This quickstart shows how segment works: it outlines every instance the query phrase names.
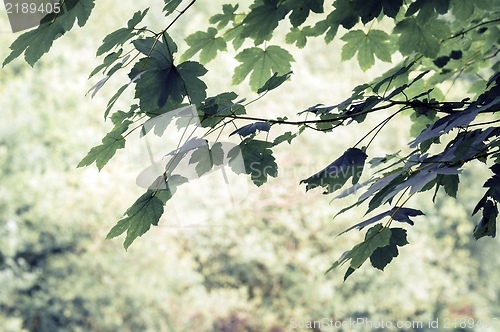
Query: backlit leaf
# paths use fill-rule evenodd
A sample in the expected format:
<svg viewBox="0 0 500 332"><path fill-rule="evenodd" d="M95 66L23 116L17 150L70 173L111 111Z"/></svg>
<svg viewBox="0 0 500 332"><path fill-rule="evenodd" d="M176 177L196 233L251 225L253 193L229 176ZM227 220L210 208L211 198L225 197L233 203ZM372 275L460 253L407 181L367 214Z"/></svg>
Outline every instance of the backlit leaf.
<svg viewBox="0 0 500 332"><path fill-rule="evenodd" d="M159 198L155 196L155 191L149 190L139 198L134 203L125 213L125 215L109 232L106 238L109 239L119 236L126 231L127 233L124 243L124 248L127 249L137 237L141 236L149 230L151 225L157 226L160 218L163 213L163 207L164 203Z"/></svg>
<svg viewBox="0 0 500 332"><path fill-rule="evenodd" d="M359 268L373 253L377 248L386 246L390 243L391 231L389 228L383 228L382 224L377 224L368 230L365 236L365 240L355 246L349 251L345 252L325 273L325 274L329 272L333 269L341 265L351 259L350 267L355 270Z"/></svg>
<svg viewBox="0 0 500 332"><path fill-rule="evenodd" d="M209 62L215 58L218 51L225 51L227 48L226 41L221 37L216 37L217 33L217 29L209 27L207 32L198 31L186 37L186 43L191 47L181 56L180 61L184 61L193 57L196 53L200 52L200 63L205 64Z"/></svg>
<svg viewBox="0 0 500 332"><path fill-rule="evenodd" d="M118 125L102 139L102 144L92 148L88 153L86 157L81 160L77 167L81 167L90 165L95 162L99 170L101 170L115 154L117 150L125 147L125 140L122 135L128 128L132 121L128 120L123 122Z"/></svg>
<svg viewBox="0 0 500 332"><path fill-rule="evenodd" d="M4 61L2 65L3 67L19 56L24 52L24 57L27 63L32 66L46 53L50 50L54 41L63 35L73 27L75 19L80 27L84 26L88 19L94 6L94 0L66 0L65 5L68 11L63 10L58 14L52 13L47 15L41 20L41 24L35 29L24 33L15 40L10 47L12 51Z"/></svg>
<svg viewBox="0 0 500 332"><path fill-rule="evenodd" d="M311 11L315 13L323 13L323 6L324 0L296 0L291 2L290 7L292 11L289 18L291 23L294 27L297 27L304 23L308 16Z"/></svg>
<svg viewBox="0 0 500 332"><path fill-rule="evenodd" d="M366 35L362 30L356 30L350 31L344 35L341 39L346 42L342 49L341 55L342 61L349 60L358 52L357 59L362 70L367 70L375 64L374 55L381 60L387 62L391 62L391 45L389 42L389 35L386 33L380 30L371 29Z"/></svg>
<svg viewBox="0 0 500 332"><path fill-rule="evenodd" d="M138 32L134 30L137 24L140 23L147 13L149 9L149 7L143 11L139 11L134 14L132 18L128 21L127 28L121 28L107 35L104 39L102 45L98 49L95 56L99 56L109 51L115 47L124 44L128 40L132 38L138 34Z"/></svg>
<svg viewBox="0 0 500 332"><path fill-rule="evenodd" d="M251 12L246 16L242 23L243 30L241 32L241 37L245 38L248 37L254 39L255 46L271 39L273 31L277 28L279 21L283 19L290 10L278 0L263 0L261 4L252 8Z"/></svg>
<svg viewBox="0 0 500 332"><path fill-rule="evenodd" d="M378 247L373 253L370 257L370 261L373 267L383 270L392 260L394 258L398 256L399 252L397 246L403 246L408 244L406 230L399 228L390 228L391 232L391 237L390 241L388 245L384 247Z"/></svg>
<svg viewBox="0 0 500 332"><path fill-rule="evenodd" d="M210 16L209 23L212 24L216 24L217 22L217 29L222 30L229 22L234 20L236 15L235 13L239 6L238 4L233 5L229 4L225 4L222 6L223 10L223 14L217 14L211 17Z"/></svg>
<svg viewBox="0 0 500 332"><path fill-rule="evenodd" d="M283 75L291 71L291 62L295 61L290 53L279 46L271 45L264 50L260 48L254 47L246 49L241 52L234 58L242 63L235 69L232 81L233 84L240 84L250 73L250 87L255 91L262 87L271 76L276 72L280 75Z"/></svg>

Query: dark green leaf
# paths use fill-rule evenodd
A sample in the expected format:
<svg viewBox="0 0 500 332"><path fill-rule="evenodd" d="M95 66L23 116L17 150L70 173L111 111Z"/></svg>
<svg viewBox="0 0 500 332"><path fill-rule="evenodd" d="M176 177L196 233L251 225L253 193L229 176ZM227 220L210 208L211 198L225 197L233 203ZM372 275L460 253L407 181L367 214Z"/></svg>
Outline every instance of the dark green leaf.
<svg viewBox="0 0 500 332"><path fill-rule="evenodd" d="M267 176L277 177L278 173L278 167L272 154L272 150L268 148L272 146L272 143L264 141L247 138L227 153L230 160L229 164L235 173L239 174L243 173L251 175L251 178L255 185L260 186L267 182ZM240 169L238 164L236 169L232 166L231 162L237 158L240 152L244 162L244 169Z"/></svg>
<svg viewBox="0 0 500 332"><path fill-rule="evenodd" d="M261 5L253 7L250 13L245 18L242 23L243 29L240 36L244 38L248 37L253 38L256 46L271 39L273 31L277 28L279 21L283 19L290 10L278 0L263 0Z"/></svg>
<svg viewBox="0 0 500 332"><path fill-rule="evenodd" d="M116 237L127 231L127 235L123 244L126 251L137 237L141 236L149 230L151 225L157 226L160 218L163 213L163 207L164 203L159 198L155 196L155 191L151 190L148 190L125 212L125 216L109 231L106 238L109 239Z"/></svg>
<svg viewBox="0 0 500 332"><path fill-rule="evenodd" d="M319 22L315 25L314 29L318 36L326 32L325 39L326 43L330 43L334 38L337 34L338 28L341 24L345 29L349 30L359 21L359 17L357 13L353 11L352 2L351 0L338 0L334 2L335 10L328 15L326 19Z"/></svg>
<svg viewBox="0 0 500 332"><path fill-rule="evenodd" d="M24 52L24 57L27 63L32 66L46 53L51 49L54 40L63 35L73 27L75 19L81 28L86 22L94 6L94 0L68 0L65 5L70 10L62 12L58 15L52 14L47 15L41 22L41 24L35 29L24 33L15 40L10 47L12 51L4 61L2 66L6 65L19 56Z"/></svg>
<svg viewBox="0 0 500 332"><path fill-rule="evenodd" d="M295 0L290 3L290 8L292 11L289 18L291 23L293 27L297 27L304 23L308 16L311 11L315 13L323 13L323 8L324 0Z"/></svg>
<svg viewBox="0 0 500 332"><path fill-rule="evenodd" d="M257 122L243 126L232 132L229 136L231 136L235 134L239 134L242 137L244 137L255 134L257 130L269 132L269 131L271 127L269 123L267 122Z"/></svg>
<svg viewBox="0 0 500 332"><path fill-rule="evenodd" d="M306 179L300 181L300 184L305 183L307 184L306 191L313 189L317 187L322 187L326 189L324 193L331 193L341 188L347 181L350 177L359 178L360 174L362 171L367 155L361 150L357 148L349 148L344 154L322 170Z"/></svg>
<svg viewBox="0 0 500 332"><path fill-rule="evenodd" d="M382 10L388 16L392 18L396 18L397 13L398 15L399 10L403 4L403 0L379 0L375 1L357 0L352 1L354 9L361 17L363 23L365 24L377 17L378 17Z"/></svg>
<svg viewBox="0 0 500 332"><path fill-rule="evenodd" d="M416 216L425 215L422 211L410 208L398 207L393 207L392 209L377 215L350 227L337 235L343 234L353 229L357 228L360 230L368 225L372 224L380 220L385 217L389 216L393 220L401 222L405 222L411 225L414 225L414 222L408 217L412 216Z"/></svg>
<svg viewBox="0 0 500 332"><path fill-rule="evenodd" d="M150 58L141 59L134 67L128 76L133 80L139 75L142 75L136 81L135 95L140 101L141 110L148 113L165 106L168 100L176 104L181 103L187 95L191 103L197 104L206 98L206 85L197 77L202 76L206 73L206 69L199 63L188 61L182 63L176 67L172 64L173 54L177 49L175 43L169 37L165 37L163 42L157 41L153 38L148 38L134 41L134 46L145 55L150 53Z"/></svg>
<svg viewBox="0 0 500 332"><path fill-rule="evenodd" d="M87 156L83 158L80 162L77 167L81 167L90 165L95 162L100 171L114 155L118 149L124 148L125 144L125 140L122 134L127 130L129 126L132 122L127 120L117 126L102 139L102 144L98 146L94 147L88 152Z"/></svg>
<svg viewBox="0 0 500 332"><path fill-rule="evenodd" d="M479 224L475 226L473 234L474 238L477 240L482 237L487 236L496 237L496 219L498 215L498 210L496 204L491 201L492 200L487 200L483 207L483 216Z"/></svg>
<svg viewBox="0 0 500 332"><path fill-rule="evenodd" d="M393 258L397 257L399 253L397 246L403 246L408 244L407 239L407 235L406 230L399 228L390 228L391 232L391 238L389 244L386 246L377 248L370 257L370 261L373 267L383 270L392 260Z"/></svg>
<svg viewBox="0 0 500 332"><path fill-rule="evenodd" d="M349 251L345 252L325 273L325 274L349 260L351 260L350 267L355 270L361 266L373 253L377 248L386 246L390 243L391 231L389 228L383 228L382 224L377 224L368 230L365 236L365 240L355 246Z"/></svg>
<svg viewBox="0 0 500 332"><path fill-rule="evenodd" d="M277 72L273 73L275 74L270 78L269 78L263 86L257 90L257 93L260 94L264 92L272 90L278 87L288 79L290 78L290 76L293 72L292 73L291 71L283 75L279 76Z"/></svg>

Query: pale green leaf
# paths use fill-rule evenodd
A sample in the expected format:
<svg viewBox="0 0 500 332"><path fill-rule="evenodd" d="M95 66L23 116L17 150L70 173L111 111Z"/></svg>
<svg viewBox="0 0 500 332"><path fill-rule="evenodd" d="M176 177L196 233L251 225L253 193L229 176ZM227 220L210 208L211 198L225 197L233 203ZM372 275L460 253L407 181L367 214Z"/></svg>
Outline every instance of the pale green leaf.
<svg viewBox="0 0 500 332"><path fill-rule="evenodd" d="M217 14L211 17L210 16L209 23L212 24L216 24L217 22L217 29L222 30L229 22L234 20L236 15L235 13L239 6L238 4L234 5L234 6L230 4L225 4L222 6L223 10L223 14Z"/></svg>
<svg viewBox="0 0 500 332"><path fill-rule="evenodd" d="M236 68L231 82L235 85L241 83L250 73L250 86L254 92L256 91L265 84L268 79L276 72L280 75L283 75L291 70L291 62L295 61L290 53L279 46L272 45L267 47L265 50L255 47L246 49L241 52L235 57L241 64Z"/></svg>
<svg viewBox="0 0 500 332"><path fill-rule="evenodd" d="M200 63L205 64L216 58L217 51L223 51L227 50L226 41L221 37L216 37L217 29L210 27L206 32L198 31L192 34L185 39L186 43L191 47L181 56L180 60L181 62L189 59L193 57L196 53L200 52Z"/></svg>
<svg viewBox="0 0 500 332"><path fill-rule="evenodd" d="M374 55L381 60L387 62L391 62L391 45L389 42L389 35L381 30L372 29L366 34L361 30L356 30L346 33L341 39L347 43L342 47L341 57L342 61L351 59L357 52L357 59L362 70L367 70L375 64Z"/></svg>

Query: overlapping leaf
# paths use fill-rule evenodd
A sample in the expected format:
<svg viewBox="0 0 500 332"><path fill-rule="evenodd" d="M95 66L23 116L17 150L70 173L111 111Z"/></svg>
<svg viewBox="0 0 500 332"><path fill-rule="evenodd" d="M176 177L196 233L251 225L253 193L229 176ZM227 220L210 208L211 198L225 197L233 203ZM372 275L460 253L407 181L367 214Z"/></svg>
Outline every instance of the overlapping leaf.
<svg viewBox="0 0 500 332"><path fill-rule="evenodd" d="M187 96L192 104L198 104L206 98L206 85L197 77L202 76L206 73L206 69L199 63L188 61L184 62L177 66L173 65L173 53L177 52L177 47L173 41L164 33L163 42L152 38L147 38L133 41L134 45L142 54L149 55L149 58L144 58L138 61L128 76L132 79L141 74L140 79L136 80L135 96L139 99L141 110L145 112L152 112L156 109L164 107L169 99L173 103L181 103L186 96Z"/></svg>
<svg viewBox="0 0 500 332"><path fill-rule="evenodd" d="M334 38L337 34L338 28L341 24L345 29L351 29L359 20L359 16L353 9L352 5L351 0L336 0L334 3L335 10L330 13L326 18L326 19L319 22L315 25L314 29L317 35L320 35L326 32L325 37L326 43L330 43Z"/></svg>
<svg viewBox="0 0 500 332"><path fill-rule="evenodd" d="M400 246L400 247L408 244L406 230L399 228L390 228L391 232L391 236L389 244L384 247L379 247L374 251L370 257L370 261L373 267L382 270L392 261L392 259L398 256L399 252L397 247Z"/></svg>
<svg viewBox="0 0 500 332"><path fill-rule="evenodd" d="M494 98L494 100L487 104L479 107L476 103L471 105L466 109L459 112L455 112L444 117L438 120L421 133L417 138L410 143L410 147L414 148L422 142L442 135L457 127L465 127L471 123L477 116L480 112L494 106L500 104L500 97Z"/></svg>
<svg viewBox="0 0 500 332"><path fill-rule="evenodd" d="M239 145L228 152L228 156L230 160L229 164L235 173L239 174L244 173L250 175L252 180L255 185L260 186L267 182L267 176L277 177L278 173L278 168L271 150L272 143L250 138L245 138ZM239 163L231 163L238 157L240 152L244 162L244 169L241 169Z"/></svg>
<svg viewBox="0 0 500 332"><path fill-rule="evenodd" d="M297 27L304 23L311 11L315 13L323 13L323 8L324 0L295 0L290 2L289 6L292 11L289 18L291 23L294 27Z"/></svg>
<svg viewBox="0 0 500 332"><path fill-rule="evenodd" d="M85 25L94 7L94 0L67 0L61 12L57 14L53 13L49 14L43 18L40 25L35 29L24 33L15 40L10 47L12 51L4 61L2 65L3 67L19 56L24 52L24 57L27 63L32 66L46 53L50 50L54 41L63 35L73 27L76 19L80 27Z"/></svg>
<svg viewBox="0 0 500 332"><path fill-rule="evenodd" d="M249 37L254 39L255 46L271 39L273 31L277 28L280 20L284 19L289 10L280 0L264 0L258 5L254 6L250 12L245 18L242 23L243 30L241 32L241 37L245 38Z"/></svg>
<svg viewBox="0 0 500 332"><path fill-rule="evenodd" d="M406 12L405 16L412 16L418 12L416 18L419 24L425 24L429 19L437 16L437 14L445 14L448 10L450 4L450 0L416 0L415 2L411 3Z"/></svg>
<svg viewBox="0 0 500 332"><path fill-rule="evenodd" d="M325 273L326 273L350 260L350 267L354 270L358 269L373 253L378 248L389 245L391 236L391 230L388 228L383 228L382 224L377 224L367 231L364 241L356 245L350 250L346 252L335 262L332 265Z"/></svg>
<svg viewBox="0 0 500 332"><path fill-rule="evenodd" d="M195 169L199 177L208 172L215 166L219 166L223 164L224 158L224 151L220 142L216 142L218 143L213 144L211 148L206 144L202 145L192 152L189 162L190 165L196 163Z"/></svg>
<svg viewBox="0 0 500 332"><path fill-rule="evenodd" d="M261 131L265 131L267 132L269 131L271 127L269 123L267 122L257 122L243 126L232 132L229 136L231 136L235 134L239 134L242 137L244 137L255 134L257 130Z"/></svg>
<svg viewBox="0 0 500 332"><path fill-rule="evenodd" d="M245 99L234 102L234 100L238 97L236 93L232 92L225 92L213 97L210 97L203 101L198 110L200 117L200 122L202 127L208 127L212 128L224 120L224 116L231 115L241 115L246 113L245 107L241 104Z"/></svg>
<svg viewBox="0 0 500 332"><path fill-rule="evenodd" d="M369 22L375 18L379 16L382 10L387 17L395 18L403 4L403 0L379 0L375 1L357 0L352 1L354 10L356 11L361 18L362 22L365 24Z"/></svg>
<svg viewBox="0 0 500 332"><path fill-rule="evenodd" d="M487 200L483 207L483 216L478 225L475 226L473 233L474 238L477 240L482 237L487 236L496 237L496 220L498 215L498 211L497 204L491 200Z"/></svg>
<svg viewBox="0 0 500 332"><path fill-rule="evenodd" d="M452 34L448 26L444 21L436 19L431 19L424 25L420 25L418 21L413 17L409 17L397 23L396 27L394 29L394 33L401 35L398 40L399 50L403 55L409 55L415 52L421 53L425 56L431 58L435 58L440 50L440 41Z"/></svg>
<svg viewBox="0 0 500 332"><path fill-rule="evenodd" d="M167 16L171 14L175 11L176 11L177 7L181 4L182 0L164 0L165 4L163 10Z"/></svg>
<svg viewBox="0 0 500 332"><path fill-rule="evenodd" d="M365 227L378 221L385 217L389 216L393 220L407 223L413 225L414 223L409 217L424 215L422 211L416 209L400 207L393 207L393 208L377 215L350 227L339 234L340 235L345 233L351 230L356 228L360 230Z"/></svg>

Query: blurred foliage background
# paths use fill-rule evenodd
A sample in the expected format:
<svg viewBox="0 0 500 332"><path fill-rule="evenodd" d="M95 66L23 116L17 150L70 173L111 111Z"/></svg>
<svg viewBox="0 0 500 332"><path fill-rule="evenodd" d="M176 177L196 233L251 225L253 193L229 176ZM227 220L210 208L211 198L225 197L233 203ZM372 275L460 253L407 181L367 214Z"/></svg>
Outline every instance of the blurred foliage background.
<svg viewBox="0 0 500 332"><path fill-rule="evenodd" d="M500 266L499 245L495 239L474 240L470 234L475 224L468 214L483 193L469 191L468 182L485 180L484 164L469 168L465 183L461 183L457 202L438 193L435 204L424 200L417 202L429 214L418 218L415 227L407 226L411 246L403 247L398 258L382 272L364 268L343 285L343 270L322 276L330 264L362 237L355 232L336 238L337 234L363 217L359 210L333 220L333 216L347 203L333 201L319 193L307 194L297 185L300 180L322 168L359 138L367 127L330 134L308 133L278 151L278 164L289 165L279 171L281 176L260 189L250 185L247 198L235 208L228 210L210 227L180 228L165 220L125 252L120 240L104 241L106 233L142 190L135 185L136 170L130 167L130 155L119 155L99 173L94 167L75 169L78 162L104 135L110 123L104 123L102 116L108 99L122 83L116 80L109 83L92 99L84 94L95 82L86 80L90 71L99 64L95 51L106 34L124 25L139 7L152 6L146 22L156 29L168 24L161 13L163 3L159 1L119 4L100 1L85 29L70 32L33 68L18 60L0 71L0 331L293 331L289 320L306 321L326 318L340 321L361 318L377 321L424 321L424 330L430 320L472 318L487 321L500 316L498 270ZM317 102L333 104L350 95L350 89L375 77L388 67L380 64L364 74L354 62L340 63L340 43L335 41L327 46L321 39L310 41L306 49L298 50L286 45L295 58L293 79L278 91L248 108L255 115L293 115ZM174 26L171 35L179 43L180 53L188 47L180 41L218 12L223 1L217 0L198 4ZM230 84L235 60L225 55L207 65L209 72L205 77L211 95L225 91ZM387 128L376 144L382 156L397 144L407 141L408 132L401 125ZM7 15L1 12L0 57L5 58L16 35L8 32ZM235 87L243 98L255 96L243 87ZM476 327L456 331L478 331L483 329ZM357 326L356 331L376 330ZM126 97L116 105L127 105Z"/></svg>

